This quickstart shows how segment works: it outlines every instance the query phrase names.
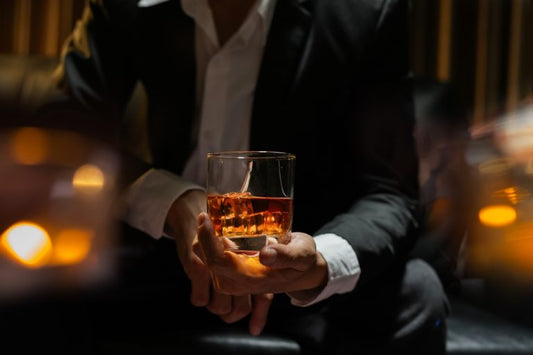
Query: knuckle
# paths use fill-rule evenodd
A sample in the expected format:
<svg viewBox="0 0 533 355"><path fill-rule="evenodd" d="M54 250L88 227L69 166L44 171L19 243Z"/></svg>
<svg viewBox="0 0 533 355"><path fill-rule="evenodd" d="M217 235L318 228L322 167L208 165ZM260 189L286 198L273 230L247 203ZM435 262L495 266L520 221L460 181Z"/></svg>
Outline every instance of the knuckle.
<svg viewBox="0 0 533 355"><path fill-rule="evenodd" d="M235 317L241 318L247 315L251 312L252 307L250 302L239 302L235 307L233 311Z"/></svg>
<svg viewBox="0 0 533 355"><path fill-rule="evenodd" d="M212 313L221 316L221 315L225 315L231 312L231 305L228 303L213 303L209 305L208 305L207 309Z"/></svg>
<svg viewBox="0 0 533 355"><path fill-rule="evenodd" d="M274 295L273 293L269 293L265 294L260 294L255 297L260 301L265 302L269 302L273 301Z"/></svg>
<svg viewBox="0 0 533 355"><path fill-rule="evenodd" d="M215 287L216 292L226 295L228 295L233 294L233 290L232 283L227 280L226 278L222 277L218 277L216 282L215 283Z"/></svg>

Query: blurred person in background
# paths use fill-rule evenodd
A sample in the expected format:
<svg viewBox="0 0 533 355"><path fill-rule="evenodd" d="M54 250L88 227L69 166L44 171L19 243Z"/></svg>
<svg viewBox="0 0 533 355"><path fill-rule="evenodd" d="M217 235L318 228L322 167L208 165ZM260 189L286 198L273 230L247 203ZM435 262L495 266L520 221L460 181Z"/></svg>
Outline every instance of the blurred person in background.
<svg viewBox="0 0 533 355"><path fill-rule="evenodd" d="M148 100L146 123L150 161L124 154L123 166L124 202L124 243L139 252L123 255L120 278L92 314L103 337L130 337L174 330L210 329L217 324L212 316L240 326L246 318L251 335L267 331L293 334L313 350L335 346L337 353L386 354L445 354L447 299L435 271L421 259L408 259L419 233L417 162L413 132L414 117L408 53L408 0L365 1L361 0L162 0L118 1L88 1L83 15L65 45L56 79L62 97L42 109L43 118L83 130L90 129L121 145L124 111L138 81L144 86ZM284 284L268 277L253 292L229 294L212 288L209 270L196 251L198 219L204 234L206 153L227 150L274 150L294 153L297 158L293 240L264 263L286 275L298 275ZM318 336L309 324L294 321L310 314L318 315L325 325Z"/></svg>
<svg viewBox="0 0 533 355"><path fill-rule="evenodd" d="M417 79L415 86L416 101L415 106L416 125L415 134L419 159L420 203L423 216L422 221L421 235L411 253L413 257L418 257L427 261L437 272L446 291L455 294L460 292L460 280L461 248L464 243L473 209L472 201L474 172L467 161L468 145L470 141L469 129L470 125L468 109L461 100L451 83L432 80Z"/></svg>

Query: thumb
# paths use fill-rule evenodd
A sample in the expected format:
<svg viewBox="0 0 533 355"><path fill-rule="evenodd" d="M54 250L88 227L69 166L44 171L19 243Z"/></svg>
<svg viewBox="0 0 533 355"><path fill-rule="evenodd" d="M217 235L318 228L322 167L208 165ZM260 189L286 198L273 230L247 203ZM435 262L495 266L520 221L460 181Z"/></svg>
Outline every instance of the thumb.
<svg viewBox="0 0 533 355"><path fill-rule="evenodd" d="M275 269L292 268L297 268L298 261L292 250L287 245L279 244L273 244L264 247L261 251L259 255L260 262L265 265Z"/></svg>
<svg viewBox="0 0 533 355"><path fill-rule="evenodd" d="M269 244L262 249L259 255L260 262L264 265L274 269L293 269L301 271L306 270L316 261L316 255L315 246L312 237L306 237L301 235L301 233L292 233L291 241L287 244L278 243L276 244Z"/></svg>

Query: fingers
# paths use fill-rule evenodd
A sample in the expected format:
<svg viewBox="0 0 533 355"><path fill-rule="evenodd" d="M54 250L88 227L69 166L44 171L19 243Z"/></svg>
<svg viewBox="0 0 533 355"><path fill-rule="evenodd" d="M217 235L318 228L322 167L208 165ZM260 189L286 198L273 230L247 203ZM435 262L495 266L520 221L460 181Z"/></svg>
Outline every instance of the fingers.
<svg viewBox="0 0 533 355"><path fill-rule="evenodd" d="M203 256L201 253L201 249L198 244L199 243L193 241L193 245L192 247L193 253L189 253L183 260L187 261L184 265L185 271L191 282L191 289L190 300L193 305L199 307L203 307L208 305L210 298L210 292L211 282L208 268L202 260Z"/></svg>
<svg viewBox="0 0 533 355"><path fill-rule="evenodd" d="M211 298L209 303L206 308L212 313L220 316L224 316L228 314L232 311L232 298L233 296L225 294L220 293L212 289Z"/></svg>
<svg viewBox="0 0 533 355"><path fill-rule="evenodd" d="M197 234L207 265L212 264L224 258L224 246L221 240L215 236L214 227L207 213L200 213L198 216L198 234Z"/></svg>
<svg viewBox="0 0 533 355"><path fill-rule="evenodd" d="M252 302L250 294L245 296L236 296L232 297L231 311L221 317L222 320L228 323L236 322L240 320L249 315L252 309Z"/></svg>
<svg viewBox="0 0 533 355"><path fill-rule="evenodd" d="M197 268L197 272L193 272L194 276L190 277L191 283L191 291L190 300L193 305L199 307L203 307L208 305L210 300L211 285L211 281L209 273L205 267Z"/></svg>
<svg viewBox="0 0 533 355"><path fill-rule="evenodd" d="M265 246L260 252L259 257L260 262L264 265L269 266L274 266L275 268L277 261L278 263L278 253L277 249L274 248L269 245Z"/></svg>
<svg viewBox="0 0 533 355"><path fill-rule="evenodd" d="M269 310L273 300L274 295L271 293L267 294L261 294L253 296L253 306L252 313L250 318L249 327L249 333L255 336L260 335L263 330L266 324Z"/></svg>

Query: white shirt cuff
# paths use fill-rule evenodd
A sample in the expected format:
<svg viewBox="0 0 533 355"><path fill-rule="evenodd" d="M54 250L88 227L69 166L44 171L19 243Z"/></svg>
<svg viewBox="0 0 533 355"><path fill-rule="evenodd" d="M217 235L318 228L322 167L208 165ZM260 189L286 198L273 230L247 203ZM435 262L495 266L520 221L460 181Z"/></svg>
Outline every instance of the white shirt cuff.
<svg viewBox="0 0 533 355"><path fill-rule="evenodd" d="M204 188L196 184L186 180L166 170L160 169L150 169L133 183L128 189L125 199L125 206L123 218L125 222L135 228L140 229L154 238L158 239L164 236L164 225L168 211L174 201L187 190L198 189L204 190Z"/></svg>
<svg viewBox="0 0 533 355"><path fill-rule="evenodd" d="M335 234L327 233L315 237L316 248L322 255L327 263L328 271L328 282L324 288L316 297L309 299L297 299L291 296L291 303L296 306L304 307L314 304L335 294L347 293L354 289L360 276L361 272L359 262L356 254L353 249L345 239Z"/></svg>

